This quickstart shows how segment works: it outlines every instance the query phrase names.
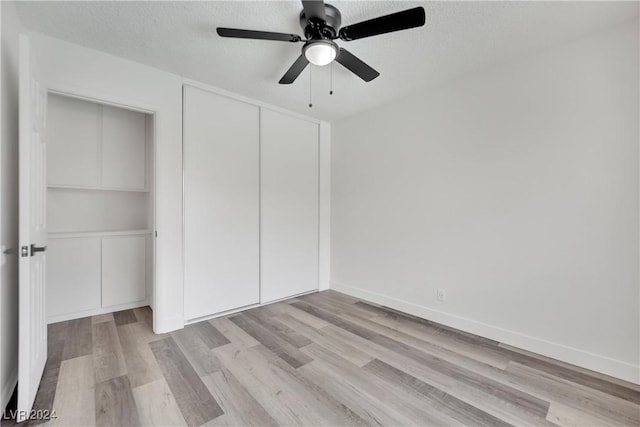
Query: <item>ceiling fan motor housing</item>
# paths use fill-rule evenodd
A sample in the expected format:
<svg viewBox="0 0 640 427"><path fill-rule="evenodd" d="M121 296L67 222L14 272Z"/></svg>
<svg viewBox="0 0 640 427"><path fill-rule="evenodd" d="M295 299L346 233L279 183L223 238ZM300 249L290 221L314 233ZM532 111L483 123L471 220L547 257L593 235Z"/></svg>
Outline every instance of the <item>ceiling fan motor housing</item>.
<svg viewBox="0 0 640 427"><path fill-rule="evenodd" d="M300 25L304 32L306 38L311 40L326 39L336 39L341 23L341 13L337 8L329 4L325 4L325 20L323 20L316 18L307 19L304 10L300 13Z"/></svg>

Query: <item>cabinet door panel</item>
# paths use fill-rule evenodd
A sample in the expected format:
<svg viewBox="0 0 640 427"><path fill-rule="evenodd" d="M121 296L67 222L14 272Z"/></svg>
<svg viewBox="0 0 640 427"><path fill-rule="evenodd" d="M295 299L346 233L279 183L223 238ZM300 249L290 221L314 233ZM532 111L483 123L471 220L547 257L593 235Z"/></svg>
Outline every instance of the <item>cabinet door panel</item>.
<svg viewBox="0 0 640 427"><path fill-rule="evenodd" d="M133 236L131 237L111 237L102 239L102 307L108 307L123 304L143 301L146 296L146 236Z"/></svg>
<svg viewBox="0 0 640 427"><path fill-rule="evenodd" d="M186 86L184 96L184 217L185 319L192 319L245 306L259 302L259 109L255 106L191 87Z"/></svg>
<svg viewBox="0 0 640 427"><path fill-rule="evenodd" d="M58 95L50 94L48 98L47 147L47 184L79 186L94 186L98 185L97 163L99 158L99 136L98 132L99 108L97 104Z"/></svg>
<svg viewBox="0 0 640 427"><path fill-rule="evenodd" d="M134 189L143 189L145 185L145 114L115 107L103 106L102 119L102 186L107 187Z"/></svg>
<svg viewBox="0 0 640 427"><path fill-rule="evenodd" d="M50 317L100 308L100 271L101 267L100 258L100 238L66 238L64 239L49 239L47 251L47 316Z"/></svg>
<svg viewBox="0 0 640 427"><path fill-rule="evenodd" d="M261 123L261 153L262 159L261 178L261 274L262 302L267 302L318 289L318 190L319 132L318 125L307 121L283 114L263 109Z"/></svg>

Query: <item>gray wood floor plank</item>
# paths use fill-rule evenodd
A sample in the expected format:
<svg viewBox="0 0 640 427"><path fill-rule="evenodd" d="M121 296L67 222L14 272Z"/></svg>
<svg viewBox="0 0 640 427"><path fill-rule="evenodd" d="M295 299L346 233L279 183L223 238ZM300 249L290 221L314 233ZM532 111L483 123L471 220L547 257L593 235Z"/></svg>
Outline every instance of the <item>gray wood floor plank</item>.
<svg viewBox="0 0 640 427"><path fill-rule="evenodd" d="M230 318L230 320L242 329L283 360L295 368L297 368L311 361L309 357L290 344L269 331L269 330L245 315L237 315Z"/></svg>
<svg viewBox="0 0 640 427"><path fill-rule="evenodd" d="M209 421L223 414L222 410L218 403L213 397L196 372L173 339L171 337L149 343L151 349L175 398L184 418L189 426L197 426Z"/></svg>
<svg viewBox="0 0 640 427"><path fill-rule="evenodd" d="M134 310L130 309L128 310L119 311L113 313L114 320L116 325L119 326L131 323L137 322L137 319L135 315Z"/></svg>
<svg viewBox="0 0 640 427"><path fill-rule="evenodd" d="M65 343L65 347L63 355L63 360L89 355L92 353L92 323L91 318L83 318L79 319L70 320L68 324L68 335Z"/></svg>
<svg viewBox="0 0 640 427"><path fill-rule="evenodd" d="M224 345L229 344L230 340L228 339L221 333L209 322L200 322L193 325L186 326L185 329L192 329L195 333L202 341L207 347L211 349Z"/></svg>
<svg viewBox="0 0 640 427"><path fill-rule="evenodd" d="M46 425L195 425L218 426L259 425L366 426L378 425L491 426L635 426L640 425L640 386L535 354L332 291L324 291L196 324L169 334L153 334L153 312L147 307L51 324L48 329L49 356L33 409L57 410L64 412ZM23 426L43 424L45 420L31 420Z"/></svg>
<svg viewBox="0 0 640 427"><path fill-rule="evenodd" d="M185 426L186 422L170 389L164 378L133 388L133 393L139 413L141 425L150 426Z"/></svg>
<svg viewBox="0 0 640 427"><path fill-rule="evenodd" d="M556 364L529 357L515 352L511 352L511 360L520 364L539 371L542 371L562 379L594 389L602 392L631 402L636 404L640 404L640 392L628 386L624 386L573 370L561 367Z"/></svg>
<svg viewBox="0 0 640 427"><path fill-rule="evenodd" d="M163 375L148 345L141 332L138 324L134 323L130 323L117 326L117 330L130 383L133 388L161 379Z"/></svg>
<svg viewBox="0 0 640 427"><path fill-rule="evenodd" d="M188 326L183 329L175 331L170 334L182 351L199 376L202 377L210 374L216 372L221 369L221 364L215 355L211 352L211 348L203 341L202 336L198 328ZM213 328L209 323L205 323Z"/></svg>
<svg viewBox="0 0 640 427"><path fill-rule="evenodd" d="M278 424L271 416L255 399L233 375L228 369L223 369L203 378L205 384L213 396L220 404L227 418L228 423L232 425L243 426L276 426Z"/></svg>
<svg viewBox="0 0 640 427"><path fill-rule="evenodd" d="M208 322L210 323L237 347L246 348L258 345L261 343L232 322L226 317L218 318L212 319Z"/></svg>
<svg viewBox="0 0 640 427"><path fill-rule="evenodd" d="M539 371L518 363L511 363L507 371L515 380L524 386L533 388L548 395L550 400L578 408L584 412L605 418L616 424L629 425L640 425L640 406L626 400L620 399L586 387L559 378L545 372Z"/></svg>
<svg viewBox="0 0 640 427"><path fill-rule="evenodd" d="M295 318L287 314L279 317L279 320L307 337L315 343L341 356L356 366L361 367L373 360L373 358L355 347L333 339L325 334L322 330L318 330L311 327Z"/></svg>
<svg viewBox="0 0 640 427"><path fill-rule="evenodd" d="M103 322L92 325L93 359L95 379L97 383L121 376L126 375L127 370L116 327L114 322Z"/></svg>
<svg viewBox="0 0 640 427"><path fill-rule="evenodd" d="M128 378L124 375L95 384L95 418L97 426L113 426L140 425L139 416Z"/></svg>
<svg viewBox="0 0 640 427"><path fill-rule="evenodd" d="M406 387L418 393L429 400L434 407L456 419L465 425L494 427L506 427L512 425L485 412L430 385L394 367L376 359L364 367L364 370L385 380L391 384L402 387Z"/></svg>
<svg viewBox="0 0 640 427"><path fill-rule="evenodd" d="M248 311L245 314L257 322L269 328L269 330L285 341L289 342L292 345L297 348L303 347L312 343L310 339L290 328L281 322L276 317L272 311L271 311L267 307Z"/></svg>
<svg viewBox="0 0 640 427"><path fill-rule="evenodd" d="M336 326L331 325L322 329L335 339L358 346L358 348L375 358L379 359L421 380L489 413L494 416L515 425L535 426L552 425L546 418L535 415L525 408L520 407L475 387L471 386L433 368L404 355L358 336Z"/></svg>
<svg viewBox="0 0 640 427"><path fill-rule="evenodd" d="M337 315L330 312L313 306L305 302L301 301L291 304L293 306L330 323L340 328L352 333L365 339L369 339L375 336L376 334L368 329L357 326L350 322L344 320Z"/></svg>
<svg viewBox="0 0 640 427"><path fill-rule="evenodd" d="M355 369L350 363L340 356L313 343L302 350L313 356L315 366L320 368L325 367L325 374L330 376L336 382L339 378L352 385L358 397L365 396L375 402L377 406L383 408L397 420L394 424L398 423L420 425L454 425L455 421L446 415L432 410L426 405L426 401L416 397L401 387L395 387L360 369Z"/></svg>

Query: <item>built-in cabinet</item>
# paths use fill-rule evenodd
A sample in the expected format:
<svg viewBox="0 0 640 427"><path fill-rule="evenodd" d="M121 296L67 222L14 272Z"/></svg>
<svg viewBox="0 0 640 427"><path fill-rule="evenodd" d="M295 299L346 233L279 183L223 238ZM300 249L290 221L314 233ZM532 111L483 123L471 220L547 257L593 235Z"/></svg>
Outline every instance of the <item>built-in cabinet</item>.
<svg viewBox="0 0 640 427"><path fill-rule="evenodd" d="M318 289L319 169L319 127L318 123L190 86L184 86L183 114L184 214L184 319L189 321L261 303L265 303Z"/></svg>
<svg viewBox="0 0 640 427"><path fill-rule="evenodd" d="M150 302L153 279L153 116L141 112L50 93L48 98L47 151L47 223L48 227L47 306L48 322L52 322L144 305Z"/></svg>

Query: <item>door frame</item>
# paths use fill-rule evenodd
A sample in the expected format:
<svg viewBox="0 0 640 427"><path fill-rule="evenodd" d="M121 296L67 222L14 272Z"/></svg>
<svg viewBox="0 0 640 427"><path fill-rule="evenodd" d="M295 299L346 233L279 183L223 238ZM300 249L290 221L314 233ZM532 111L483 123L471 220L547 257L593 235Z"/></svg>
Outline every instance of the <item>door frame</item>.
<svg viewBox="0 0 640 427"><path fill-rule="evenodd" d="M153 256L152 263L151 293L150 304L152 308L153 318L153 323L152 327L155 334L161 317L158 312L156 281L157 225L157 217L156 213L157 209L156 177L157 173L157 109L150 105L129 99L124 99L107 94L102 92L85 89L75 86L59 85L52 85L47 82L47 94L53 94L81 100L128 110L150 115L153 121L152 152L151 157L152 167L151 184L149 189L152 199L152 215L153 221L151 229L152 247Z"/></svg>

